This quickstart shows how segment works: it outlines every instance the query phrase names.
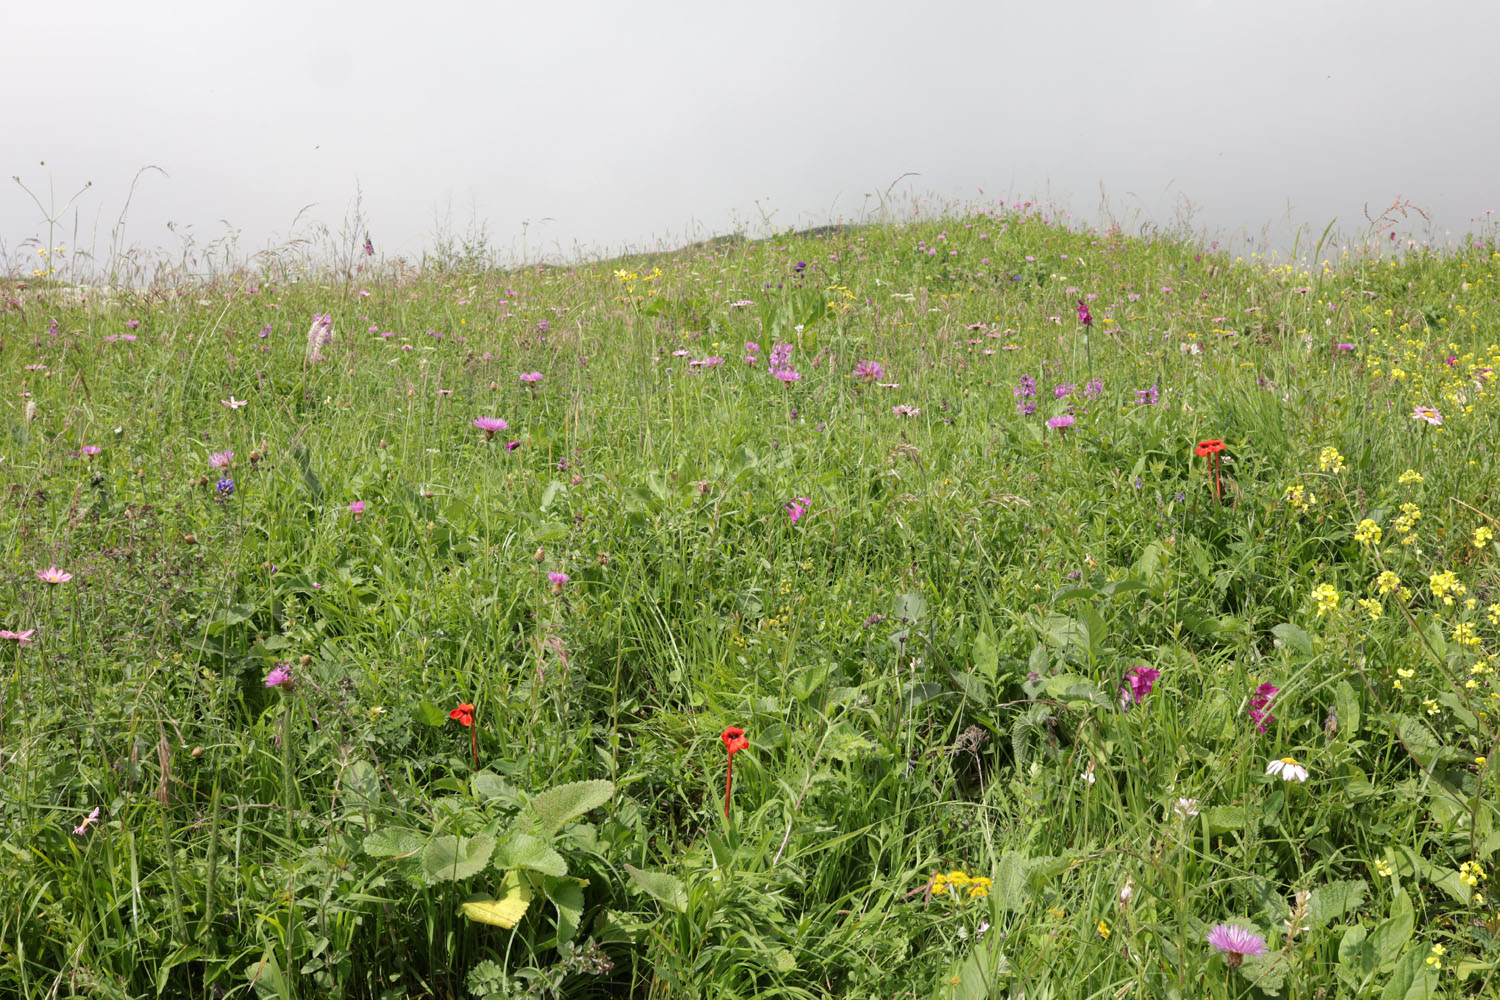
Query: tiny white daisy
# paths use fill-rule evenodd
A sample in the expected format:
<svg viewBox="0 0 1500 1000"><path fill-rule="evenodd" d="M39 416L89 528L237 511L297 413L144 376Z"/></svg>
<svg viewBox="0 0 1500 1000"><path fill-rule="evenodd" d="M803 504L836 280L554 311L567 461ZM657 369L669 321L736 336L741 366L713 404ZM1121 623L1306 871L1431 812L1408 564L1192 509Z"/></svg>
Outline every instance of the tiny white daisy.
<svg viewBox="0 0 1500 1000"><path fill-rule="evenodd" d="M1286 781L1305 782L1309 776L1309 771L1293 757L1285 757L1280 759L1272 760L1268 765L1266 771L1267 775L1280 775Z"/></svg>

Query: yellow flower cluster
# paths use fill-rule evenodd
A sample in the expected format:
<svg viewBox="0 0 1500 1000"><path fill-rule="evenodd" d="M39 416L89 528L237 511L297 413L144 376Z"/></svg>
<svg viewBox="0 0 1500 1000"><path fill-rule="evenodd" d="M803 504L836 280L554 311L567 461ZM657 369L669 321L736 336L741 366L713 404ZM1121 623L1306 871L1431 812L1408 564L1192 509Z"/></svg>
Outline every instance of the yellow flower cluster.
<svg viewBox="0 0 1500 1000"><path fill-rule="evenodd" d="M1324 472L1339 473L1345 470L1344 458L1335 447L1329 446L1321 450L1318 461L1320 470Z"/></svg>
<svg viewBox="0 0 1500 1000"><path fill-rule="evenodd" d="M1460 881L1472 888L1477 888L1480 882L1487 879L1487 875L1480 864L1474 861L1463 862L1460 868Z"/></svg>
<svg viewBox="0 0 1500 1000"><path fill-rule="evenodd" d="M1371 620L1377 620L1381 618L1383 614L1383 609L1379 601L1372 598L1362 598L1358 600L1359 606L1366 612Z"/></svg>
<svg viewBox="0 0 1500 1000"><path fill-rule="evenodd" d="M1380 573L1375 582L1376 590L1383 595L1388 595L1397 591L1401 584L1399 576L1390 570L1385 570Z"/></svg>
<svg viewBox="0 0 1500 1000"><path fill-rule="evenodd" d="M1361 521L1356 528L1354 535L1355 540L1362 544L1378 544L1382 536L1382 530L1376 522L1368 518Z"/></svg>
<svg viewBox="0 0 1500 1000"><path fill-rule="evenodd" d="M1315 587L1312 593L1313 599L1316 603L1316 613L1318 617L1336 610L1339 604L1340 596L1331 585L1324 583Z"/></svg>
<svg viewBox="0 0 1500 1000"><path fill-rule="evenodd" d="M1299 483L1288 488L1285 493L1284 500L1298 513L1305 513L1316 501L1316 496L1310 493Z"/></svg>
<svg viewBox="0 0 1500 1000"><path fill-rule="evenodd" d="M1482 549L1492 541L1494 536L1493 532L1488 526L1480 526L1475 528L1472 537L1472 543L1475 548Z"/></svg>
<svg viewBox="0 0 1500 1000"><path fill-rule="evenodd" d="M1458 581L1452 570L1429 575L1429 585L1435 598L1439 599L1446 605L1454 605L1454 597L1461 596L1467 593L1466 587Z"/></svg>
<svg viewBox="0 0 1500 1000"><path fill-rule="evenodd" d="M943 895L951 893L956 898L962 898L961 892L969 898L983 898L987 896L993 884L991 879L981 876L971 876L961 870L955 870L946 874L938 873L933 874L931 891L933 895Z"/></svg>
<svg viewBox="0 0 1500 1000"><path fill-rule="evenodd" d="M1422 475L1414 470L1408 469L1399 476L1397 481L1400 486L1423 484L1424 480Z"/></svg>
<svg viewBox="0 0 1500 1000"><path fill-rule="evenodd" d="M1393 521L1393 526L1396 531L1404 535L1409 534L1414 530L1415 524L1422 516L1421 511L1417 505L1403 502L1400 506L1401 514Z"/></svg>
<svg viewBox="0 0 1500 1000"><path fill-rule="evenodd" d="M1470 623L1464 622L1457 625L1452 634L1452 638L1461 645L1470 646L1477 646L1481 641Z"/></svg>

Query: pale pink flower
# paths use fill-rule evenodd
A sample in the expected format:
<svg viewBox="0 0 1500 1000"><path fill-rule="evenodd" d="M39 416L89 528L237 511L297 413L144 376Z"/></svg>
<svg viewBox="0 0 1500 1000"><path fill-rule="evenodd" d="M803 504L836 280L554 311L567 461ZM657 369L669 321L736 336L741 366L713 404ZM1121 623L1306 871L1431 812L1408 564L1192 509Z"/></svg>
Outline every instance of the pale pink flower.
<svg viewBox="0 0 1500 1000"><path fill-rule="evenodd" d="M1229 923L1221 923L1213 927L1206 936L1206 940L1209 945L1224 954L1229 965L1234 966L1241 965L1245 957L1254 957L1268 953L1269 949L1264 939L1253 931Z"/></svg>
<svg viewBox="0 0 1500 1000"><path fill-rule="evenodd" d="M211 468L223 468L228 466L233 462L234 454L232 450L226 450L221 452L211 453L209 457L209 464Z"/></svg>
<svg viewBox="0 0 1500 1000"><path fill-rule="evenodd" d="M0 639L7 639L16 641L19 647L23 648L31 642L36 629L32 628L23 632L18 632L10 630L0 629Z"/></svg>
<svg viewBox="0 0 1500 1000"><path fill-rule="evenodd" d="M221 404L232 410L236 410L241 407L248 405L248 400L237 400L231 392L230 398L221 400Z"/></svg>
<svg viewBox="0 0 1500 1000"><path fill-rule="evenodd" d="M73 577L72 574L61 570L54 565L45 570L37 571L36 576L43 582L53 585L69 582Z"/></svg>
<svg viewBox="0 0 1500 1000"><path fill-rule="evenodd" d="M100 816L100 808L96 806L88 816L84 818L80 824L72 829L72 833L76 836L81 836L88 830L89 826L97 823Z"/></svg>

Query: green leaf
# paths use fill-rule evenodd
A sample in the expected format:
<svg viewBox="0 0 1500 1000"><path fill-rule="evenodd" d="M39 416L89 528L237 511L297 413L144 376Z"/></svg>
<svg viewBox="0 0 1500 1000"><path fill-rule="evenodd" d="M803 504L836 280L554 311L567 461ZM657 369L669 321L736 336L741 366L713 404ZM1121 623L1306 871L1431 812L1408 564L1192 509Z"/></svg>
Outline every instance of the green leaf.
<svg viewBox="0 0 1500 1000"><path fill-rule="evenodd" d="M399 858L413 856L423 848L423 840L411 830L388 828L375 831L366 836L362 843L363 851L372 857L385 858Z"/></svg>
<svg viewBox="0 0 1500 1000"><path fill-rule="evenodd" d="M464 879L476 874L484 868L496 846L495 838L487 835L479 835L468 838L447 835L434 838L422 852L422 872L429 884Z"/></svg>
<svg viewBox="0 0 1500 1000"><path fill-rule="evenodd" d="M1368 941L1366 928L1359 924L1354 924L1345 933L1340 942L1338 952L1339 963L1353 974L1357 983L1375 972L1376 958L1374 949Z"/></svg>
<svg viewBox="0 0 1500 1000"><path fill-rule="evenodd" d="M1283 623L1271 628L1272 634L1286 646L1296 650L1304 655L1310 656L1313 652L1313 640L1310 634L1292 623Z"/></svg>
<svg viewBox="0 0 1500 1000"><path fill-rule="evenodd" d="M413 714L416 721L431 727L440 727L448 721L448 713L429 701L422 700Z"/></svg>
<svg viewBox="0 0 1500 1000"><path fill-rule="evenodd" d="M543 792L532 801L532 808L547 836L553 835L569 822L602 805L610 800L614 793L614 784L607 780L592 780L564 784Z"/></svg>
<svg viewBox="0 0 1500 1000"><path fill-rule="evenodd" d="M1334 706L1338 722L1338 732L1348 737L1354 736L1360 728L1361 716L1358 698L1348 681L1344 680L1339 682L1334 691Z"/></svg>
<svg viewBox="0 0 1500 1000"><path fill-rule="evenodd" d="M1392 967L1411 936L1414 926L1413 910L1408 895L1402 890L1398 890L1393 901L1390 916L1378 924L1369 936L1368 943L1373 950L1378 969L1388 969Z"/></svg>
<svg viewBox="0 0 1500 1000"><path fill-rule="evenodd" d="M1346 913L1357 910L1362 902L1368 887L1364 880L1330 882L1312 891L1308 904L1308 919L1312 924L1325 925L1340 918Z"/></svg>
<svg viewBox="0 0 1500 1000"><path fill-rule="evenodd" d="M1395 966L1381 994L1381 1000L1428 1000L1437 994L1437 972L1424 964L1428 949L1422 947L1415 947L1406 951Z"/></svg>
<svg viewBox="0 0 1500 1000"><path fill-rule="evenodd" d="M557 935L559 942L565 942L573 939L577 933L584 905L582 888L578 880L548 877L543 880L543 889L548 899L552 901L557 910Z"/></svg>
<svg viewBox="0 0 1500 1000"><path fill-rule="evenodd" d="M474 797L481 802L500 800L506 802L513 802L516 796L515 788L503 778L490 771L482 771L475 774L471 780L471 786Z"/></svg>
<svg viewBox="0 0 1500 1000"><path fill-rule="evenodd" d="M963 960L954 963L948 982L956 981L952 994L953 1000L985 1000L998 994L997 989L1002 981L1012 974L1011 966L1001 949L1003 938L993 933L976 943Z"/></svg>
<svg viewBox="0 0 1500 1000"><path fill-rule="evenodd" d="M680 879L667 873L642 870L626 863L625 868L631 880L641 889L671 910L680 912L686 908L688 900L684 885Z"/></svg>
<svg viewBox="0 0 1500 1000"><path fill-rule="evenodd" d="M247 975L250 984L256 995L263 1000L280 1000L293 995L289 983L271 953L267 951L260 960L249 968Z"/></svg>
<svg viewBox="0 0 1500 1000"><path fill-rule="evenodd" d="M557 877L567 875L567 865L561 855L540 838L527 834L515 834L508 839L495 854L494 862L496 867L502 869L526 869Z"/></svg>
<svg viewBox="0 0 1500 1000"><path fill-rule="evenodd" d="M1224 805L1212 807L1204 812L1203 817L1210 836L1244 829L1250 824L1250 817L1245 807Z"/></svg>
<svg viewBox="0 0 1500 1000"><path fill-rule="evenodd" d="M1284 986L1287 970L1286 957L1279 952L1273 951L1268 954L1246 958L1238 970L1242 978L1268 996L1277 996Z"/></svg>
<svg viewBox="0 0 1500 1000"><path fill-rule="evenodd" d="M1030 901L1031 891L1027 880L1028 872L1027 857L1016 851L1007 849L1002 856L996 868L991 893L996 905L1003 910L1023 910Z"/></svg>
<svg viewBox="0 0 1500 1000"><path fill-rule="evenodd" d="M895 597L892 618L907 624L913 624L922 620L927 607L925 598L919 592L907 592Z"/></svg>
<svg viewBox="0 0 1500 1000"><path fill-rule="evenodd" d="M992 637L987 632L981 632L977 635L973 645L972 658L976 671L992 685L996 679L999 659L998 650Z"/></svg>
<svg viewBox="0 0 1500 1000"><path fill-rule="evenodd" d="M470 920L508 929L514 928L525 914L531 900L530 888L517 872L508 872L501 885L501 896L497 899L486 894L480 894L461 904L460 911Z"/></svg>

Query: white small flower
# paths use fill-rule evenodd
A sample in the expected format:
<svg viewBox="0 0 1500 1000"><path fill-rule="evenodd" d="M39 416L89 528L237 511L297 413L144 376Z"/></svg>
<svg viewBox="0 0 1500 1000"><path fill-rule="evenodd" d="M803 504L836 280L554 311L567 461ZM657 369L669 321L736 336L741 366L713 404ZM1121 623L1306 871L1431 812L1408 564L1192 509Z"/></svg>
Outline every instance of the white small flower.
<svg viewBox="0 0 1500 1000"><path fill-rule="evenodd" d="M1272 760L1268 765L1266 771L1267 775L1280 775L1284 781L1305 782L1309 776L1309 771L1294 758L1286 757L1280 759Z"/></svg>
<svg viewBox="0 0 1500 1000"><path fill-rule="evenodd" d="M238 400L231 394L230 398L226 400L221 400L221 404L230 409L234 410L247 405L248 400Z"/></svg>
<svg viewBox="0 0 1500 1000"><path fill-rule="evenodd" d="M1119 894L1119 901L1122 906L1128 905L1133 900L1134 887L1133 880L1127 875L1127 879Z"/></svg>
<svg viewBox="0 0 1500 1000"><path fill-rule="evenodd" d="M1187 818L1199 815L1198 800L1191 798L1179 797L1173 807L1173 811L1176 816L1180 818Z"/></svg>
<svg viewBox="0 0 1500 1000"><path fill-rule="evenodd" d="M1089 784L1094 784L1096 780L1094 772L1095 768L1094 760L1090 760L1080 777Z"/></svg>

